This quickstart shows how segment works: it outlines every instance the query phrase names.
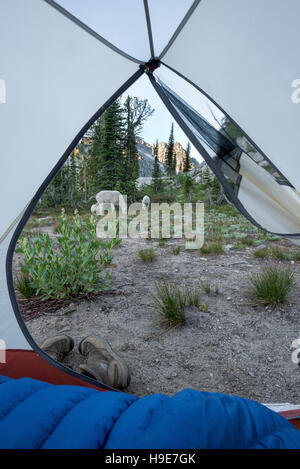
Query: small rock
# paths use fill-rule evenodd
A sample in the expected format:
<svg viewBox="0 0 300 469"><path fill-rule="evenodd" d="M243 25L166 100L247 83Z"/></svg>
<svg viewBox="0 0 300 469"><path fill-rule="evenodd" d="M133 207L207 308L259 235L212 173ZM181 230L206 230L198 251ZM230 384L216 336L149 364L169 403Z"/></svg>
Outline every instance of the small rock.
<svg viewBox="0 0 300 469"><path fill-rule="evenodd" d="M233 299L229 296L228 298L227 296L227 301L229 301Z"/></svg>
<svg viewBox="0 0 300 469"><path fill-rule="evenodd" d="M177 377L177 372L173 372L172 375L172 377Z"/></svg>
<svg viewBox="0 0 300 469"><path fill-rule="evenodd" d="M224 246L224 249L226 250L230 250L235 246L233 244L228 244Z"/></svg>
<svg viewBox="0 0 300 469"><path fill-rule="evenodd" d="M60 334L65 333L67 332L69 332L72 330L68 327L64 328L60 330L56 331Z"/></svg>
<svg viewBox="0 0 300 469"><path fill-rule="evenodd" d="M155 362L158 363L159 363L159 359L155 359Z"/></svg>

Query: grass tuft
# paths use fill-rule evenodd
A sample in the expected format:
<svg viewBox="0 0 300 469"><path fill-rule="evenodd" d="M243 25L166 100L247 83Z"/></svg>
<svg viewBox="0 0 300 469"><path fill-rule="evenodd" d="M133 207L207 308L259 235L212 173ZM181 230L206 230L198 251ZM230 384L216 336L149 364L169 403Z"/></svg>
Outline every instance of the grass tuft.
<svg viewBox="0 0 300 469"><path fill-rule="evenodd" d="M31 298L35 296L36 296L36 289L32 287L31 287L30 283L33 281L27 272L22 272L16 276L14 284L17 291L25 298Z"/></svg>
<svg viewBox="0 0 300 469"><path fill-rule="evenodd" d="M200 281L200 285L201 289L207 294L210 294L211 292L211 287L209 283L202 281Z"/></svg>
<svg viewBox="0 0 300 469"><path fill-rule="evenodd" d="M269 253L268 254L268 249L266 248L260 248L256 249L253 253L254 257L262 259L267 258Z"/></svg>
<svg viewBox="0 0 300 469"><path fill-rule="evenodd" d="M160 313L162 317L163 321L170 325L179 325L184 323L186 319L185 314L186 298L184 293L174 284L170 284L166 282L161 283L163 284L155 284L155 293L153 296L154 302Z"/></svg>
<svg viewBox="0 0 300 469"><path fill-rule="evenodd" d="M294 273L290 268L273 266L265 266L260 273L255 273L250 275L249 280L252 288L251 292L257 299L265 304L269 304L275 306L285 301L287 296L294 285Z"/></svg>
<svg viewBox="0 0 300 469"><path fill-rule="evenodd" d="M203 254L212 254L210 253L218 254L222 254L224 253L224 249L222 243L218 242L205 242L203 246L200 248L200 252Z"/></svg>
<svg viewBox="0 0 300 469"><path fill-rule="evenodd" d="M173 255L179 255L181 247L180 249L180 246L175 246L177 247L173 247L171 251Z"/></svg>
<svg viewBox="0 0 300 469"><path fill-rule="evenodd" d="M153 249L154 248L148 248L146 249L140 249L139 252L139 256L143 263L149 263L153 261L155 257L155 253Z"/></svg>

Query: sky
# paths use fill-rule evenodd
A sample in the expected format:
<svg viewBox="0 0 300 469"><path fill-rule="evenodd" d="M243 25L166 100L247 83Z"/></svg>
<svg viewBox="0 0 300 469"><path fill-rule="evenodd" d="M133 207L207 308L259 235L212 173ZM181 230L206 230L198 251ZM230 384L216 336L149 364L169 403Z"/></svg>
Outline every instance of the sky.
<svg viewBox="0 0 300 469"><path fill-rule="evenodd" d="M155 111L151 117L145 122L142 130L141 135L148 143L155 143L157 139L160 142L167 142L169 138L172 123L174 123L174 136L175 140L181 143L184 149L186 147L188 142L188 138L177 124L163 103L146 75L143 75L139 80L132 85L122 97L122 99L128 95L137 96L142 99L148 99L148 102ZM193 148L191 152L191 156L201 160L197 151Z"/></svg>
<svg viewBox="0 0 300 469"><path fill-rule="evenodd" d="M145 18L145 14L142 0L133 0L129 2L122 0L55 0L63 7L103 37L122 50L140 60L147 60L150 56L149 43ZM128 94L142 99L146 99L155 111L151 117L146 121L140 135L147 143L164 142L168 141L172 122L174 122L174 139L182 144L183 148L187 147L188 139L171 115L163 103L146 75L142 75L123 95L122 100L126 98ZM188 9L192 5L192 0L182 0L174 2L174 0L150 0L149 5L155 52L160 52L166 44ZM215 126L216 122L212 115L212 105L192 86L162 65L156 72L160 79L165 83L187 102L192 103L199 113ZM204 159L191 144L191 155L200 162ZM112 23L111 18L117 18L118 22ZM218 110L214 109L214 114L218 114ZM170 6L173 15L170 15Z"/></svg>

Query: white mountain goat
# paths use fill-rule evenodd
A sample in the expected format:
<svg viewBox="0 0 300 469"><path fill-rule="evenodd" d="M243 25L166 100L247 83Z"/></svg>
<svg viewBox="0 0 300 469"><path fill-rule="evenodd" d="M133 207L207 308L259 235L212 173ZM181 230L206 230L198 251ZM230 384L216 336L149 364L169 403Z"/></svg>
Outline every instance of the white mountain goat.
<svg viewBox="0 0 300 469"><path fill-rule="evenodd" d="M142 208L145 210L147 210L150 204L150 200L149 196L145 195L142 200Z"/></svg>
<svg viewBox="0 0 300 469"><path fill-rule="evenodd" d="M91 206L91 214L104 215L104 204L110 204L113 211L115 206L119 206L119 207L123 214L127 212L127 204L124 197L120 192L111 190L105 190L99 192L96 196L97 203Z"/></svg>

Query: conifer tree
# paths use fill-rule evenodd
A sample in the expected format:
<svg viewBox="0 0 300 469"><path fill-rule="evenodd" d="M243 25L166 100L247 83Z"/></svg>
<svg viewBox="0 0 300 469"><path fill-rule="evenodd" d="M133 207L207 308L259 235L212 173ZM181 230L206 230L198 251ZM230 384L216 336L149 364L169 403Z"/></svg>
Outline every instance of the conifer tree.
<svg viewBox="0 0 300 469"><path fill-rule="evenodd" d="M124 111L126 123L125 128L124 160L124 177L118 182L121 186L123 185L129 200L134 198L134 196L136 189L136 181L139 175L139 165L138 160L139 156L138 154L136 138L141 130L146 119L152 115L154 111L149 104L147 99L143 100L137 97L128 96L124 104Z"/></svg>
<svg viewBox="0 0 300 469"><path fill-rule="evenodd" d="M136 139L136 135L134 117L134 104L132 98L128 96L124 104L124 108L126 120L124 151L123 173L121 178L119 180L119 186L122 187L123 185L123 190L129 198L129 201L133 196L135 191L136 179L138 178L139 172L138 155Z"/></svg>
<svg viewBox="0 0 300 469"><path fill-rule="evenodd" d="M106 111L103 116L103 128L101 128L101 137L99 146L97 149L97 156L99 168L99 172L97 175L97 189L95 193L99 192L101 190L114 190L119 179L124 177L124 161L123 157L124 139L124 127L123 112L119 100L116 100Z"/></svg>
<svg viewBox="0 0 300 469"><path fill-rule="evenodd" d="M167 151L166 163L168 175L171 176L173 172L174 162L174 125L172 122L170 134L168 142Z"/></svg>
<svg viewBox="0 0 300 469"><path fill-rule="evenodd" d="M80 201L79 187L78 182L78 171L77 167L78 149L75 148L71 154L68 160L68 179L66 182L66 188L65 201L64 205L66 205L73 208L77 207Z"/></svg>
<svg viewBox="0 0 300 469"><path fill-rule="evenodd" d="M177 159L175 151L173 155L172 168L172 174L174 175L176 174L177 166Z"/></svg>
<svg viewBox="0 0 300 469"><path fill-rule="evenodd" d="M161 177L162 175L158 158L158 141L156 141L155 149L154 152L154 156L155 156L152 174L152 184L154 192L156 193L160 191L162 187L162 181Z"/></svg>
<svg viewBox="0 0 300 469"><path fill-rule="evenodd" d="M183 172L188 172L190 171L192 167L190 157L190 142L188 142L187 147L185 151L185 156L184 161Z"/></svg>
<svg viewBox="0 0 300 469"><path fill-rule="evenodd" d="M86 175L87 179L86 183L87 193L87 197L90 198L94 196L99 190L99 184L101 171L102 167L101 162L101 152L103 143L105 120L105 114L102 114L93 125L89 132L89 138L92 142L91 147L88 153L88 157L86 160Z"/></svg>
<svg viewBox="0 0 300 469"><path fill-rule="evenodd" d="M206 188L209 187L210 187L211 179L211 174L208 166L206 166L203 172L202 181Z"/></svg>

